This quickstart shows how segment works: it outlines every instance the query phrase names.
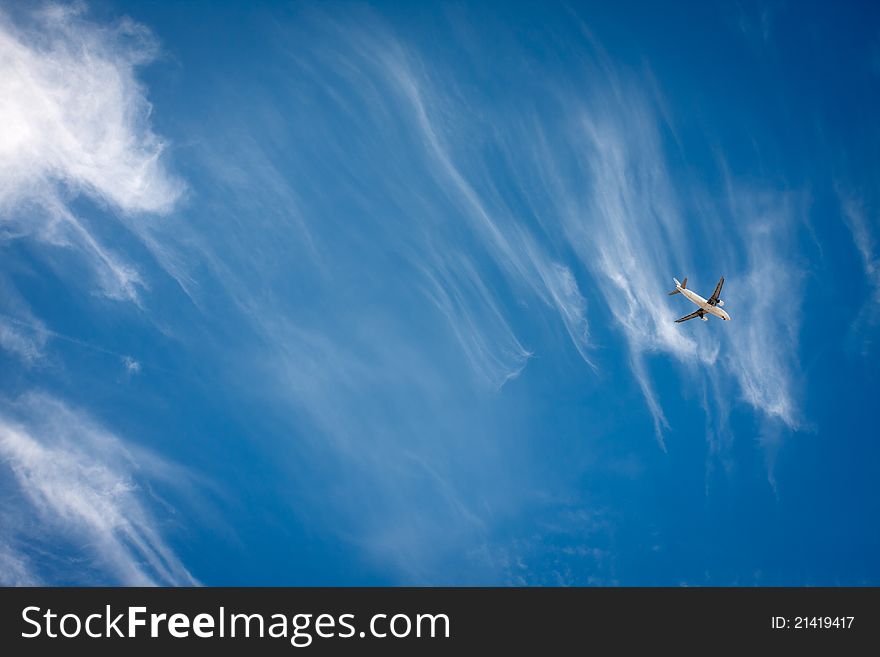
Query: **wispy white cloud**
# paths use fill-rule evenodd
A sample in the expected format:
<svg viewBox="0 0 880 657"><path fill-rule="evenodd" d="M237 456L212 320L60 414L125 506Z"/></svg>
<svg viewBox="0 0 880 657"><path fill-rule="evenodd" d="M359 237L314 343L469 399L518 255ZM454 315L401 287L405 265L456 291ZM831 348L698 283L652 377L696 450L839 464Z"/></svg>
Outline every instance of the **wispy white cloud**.
<svg viewBox="0 0 880 657"><path fill-rule="evenodd" d="M90 266L103 293L114 299L137 300L139 288L145 284L134 266L102 244L95 230L71 209L70 200L81 195L126 217L147 213L167 213L182 193L182 184L165 170L161 158L165 143L151 131L149 120L151 107L134 71L155 57L157 45L147 29L125 18L110 26L99 26L85 20L80 6L48 5L25 14L18 24L0 13L0 122L4 127L0 137L0 220L8 236L28 236L55 247L74 249ZM130 228L147 238L148 228L131 221Z"/></svg>
<svg viewBox="0 0 880 657"><path fill-rule="evenodd" d="M528 107L487 129L496 150L505 153L532 215L552 239L564 236L564 247L579 256L580 265L594 276L595 285L629 345L631 370L646 400L660 444L669 425L646 364L650 354L664 353L679 363L687 376L704 376L693 366L715 367L727 338L673 324L681 308L663 302L673 275L684 276L707 264L700 255L707 241L712 244L715 265L724 264L748 278L754 268L772 267L778 281L797 295L797 267L776 251L774 260L756 258L759 216L743 216L743 202L735 208L715 201L708 217L694 217L695 203L689 197L705 198L709 192L694 179L674 179L670 172L670 152L662 137L669 111L657 101L656 81L620 71L598 48L595 63L585 63L589 84L580 94L548 81L546 95L556 100L564 120L550 126ZM549 256L544 245L502 199L487 166L480 166L484 154L466 144L467 133L460 124L493 111L476 99L434 82L415 54L393 38L383 38L380 44L356 30L351 38L366 61L376 60L410 107L411 117L437 178L511 283L531 291L558 313L585 362L592 363L585 301L571 268ZM721 365L739 384L745 402L792 428L797 426L792 378L796 370L797 312L783 318L767 312L761 319L766 340L788 338L772 369L730 358ZM774 236L788 232L795 209L782 202L772 232ZM765 342L734 339L730 350L750 350ZM755 390L772 386L776 394L766 396ZM460 153L467 166L458 164L453 153ZM542 181L546 190L536 189L533 180ZM711 289L715 280L702 282ZM722 244L712 241L724 234Z"/></svg>
<svg viewBox="0 0 880 657"><path fill-rule="evenodd" d="M0 538L0 586L40 586L42 583L39 577L34 573L26 555L21 551L13 548Z"/></svg>
<svg viewBox="0 0 880 657"><path fill-rule="evenodd" d="M122 354L94 343L46 328L43 322L34 317L26 305L16 303L15 289L9 288L13 294L0 297L5 307L11 307L16 311L16 315L7 314L0 312L0 347L15 355L27 365L42 364L47 360L47 346L50 341L61 341L89 351L114 357L119 360L126 371L130 374L137 374L143 369L144 363L127 354ZM165 369L153 364L152 369Z"/></svg>
<svg viewBox="0 0 880 657"><path fill-rule="evenodd" d="M869 213L864 201L853 194L847 194L838 189L844 220L851 233L854 244L859 254L865 278L869 288L869 297L860 311L853 326L854 331L861 336L863 348L868 351L872 346L871 340L874 329L880 321L880 257L868 217Z"/></svg>
<svg viewBox="0 0 880 657"><path fill-rule="evenodd" d="M83 584L112 583L127 585L190 585L197 584L163 536L162 523L151 509L150 493L143 483L169 476L169 471L180 477L181 469L141 450L132 448L85 416L50 397L32 394L6 406L0 414L0 478L6 498L15 497L15 513L4 513L5 562L20 565L11 578L22 584L30 579L26 554L9 546L26 540L31 543L53 543L52 558L69 564L52 573L49 581L69 581Z"/></svg>
<svg viewBox="0 0 880 657"><path fill-rule="evenodd" d="M558 312L575 346L583 359L592 366L589 356L589 325L586 315L586 302L571 271L562 263L554 261L510 208L499 202L492 189L490 180L485 197L456 164L441 131L443 127L432 114L432 108L444 106L443 99L433 97L436 93L427 79L420 79L411 61L412 57L401 44L384 37L381 43L367 40L365 45L380 62L384 70L411 107L413 119L437 176L467 220L475 233L493 256L500 269L508 274L512 284L529 289L545 303Z"/></svg>
<svg viewBox="0 0 880 657"><path fill-rule="evenodd" d="M744 218L742 237L745 249L745 259L735 277L736 290L730 295L731 303L738 306L738 323L730 322L729 345L723 356L723 363L736 378L745 401L768 417L780 420L790 429L797 429L803 421L795 393L796 377L798 372L797 349L803 293L802 284L803 273L798 265L786 258L794 212L799 210L789 195L734 192L731 198L733 216Z"/></svg>
<svg viewBox="0 0 880 657"><path fill-rule="evenodd" d="M466 170L456 153L461 151L461 135L455 131L457 119L447 121L456 112L468 112L473 108L453 105L463 99L444 94L445 82L433 80L421 64L417 49L411 48L372 17L367 20L370 30L351 23L332 23L332 39L350 44L350 50L329 48L323 57L334 75L345 79L363 94L364 109L383 121L402 110L402 125L409 129L412 140L424 148L417 163L424 167L440 196L450 204L444 223L468 228L514 290L532 295L557 312L581 356L589 363L589 326L586 314L586 300L580 292L576 278L565 264L552 257L514 210L497 195L492 178L474 176ZM455 263L443 264L444 252L462 247L454 243L441 250L427 243L419 246L421 255L431 252L436 257L421 265L451 270ZM511 364L510 373L518 371L521 365L518 356ZM464 335L468 330L466 326L451 327L457 334ZM501 362L508 349L493 355ZM478 341L492 343L484 336L475 336ZM446 283L435 272L434 282ZM474 281L474 290L481 287L480 281ZM436 231L435 225L424 227ZM338 100L338 92L331 95Z"/></svg>
<svg viewBox="0 0 880 657"><path fill-rule="evenodd" d="M540 134L535 148L518 150L520 162L531 161L552 194L551 204L572 249L592 276L629 348L631 370L646 400L661 446L669 424L647 366L651 354L665 354L678 363L683 377L716 398L705 404L708 413L722 408L721 418L728 417L731 380L739 387L739 397L765 417L781 420L790 430L801 426L795 389L798 374L797 341L802 293L800 265L792 259L791 241L797 217L807 208L798 196L786 190L755 189L736 183L723 164L718 167L724 192L713 195L704 180L670 173L678 151L663 142L669 112L655 105L653 87L631 73L619 71L599 53L597 57L604 64L590 74L591 86L580 94L555 90L568 118L561 137L535 119L529 122L531 132ZM689 311L666 296L673 275L686 276L707 296L722 273L728 276L725 292L735 320L708 332L698 325L675 325L673 319ZM786 313L774 311L779 296L786 298ZM719 436L728 434L720 424L712 430ZM699 271L710 271L712 278L700 276Z"/></svg>
<svg viewBox="0 0 880 657"><path fill-rule="evenodd" d="M424 267L424 275L428 283L426 293L446 319L468 360L474 372L494 388L499 388L509 379L518 375L531 355L520 343L505 320L495 300L471 262L464 255L451 259L452 270L448 270L441 261L434 268ZM486 326L495 326L495 331L487 331Z"/></svg>
<svg viewBox="0 0 880 657"><path fill-rule="evenodd" d="M653 418L657 439L663 444L662 434L668 424L645 365L645 353L665 352L681 362L698 361L710 365L712 352L705 340L691 336L674 325L675 309L662 301L673 276L688 267L687 240L675 191L667 173L654 118L641 93L631 88L621 96L610 95L583 109L573 124L574 148L583 173L581 184L588 185L589 195L587 202L562 208L562 226L573 248L593 275L615 323L622 329L630 350L630 364Z"/></svg>
<svg viewBox="0 0 880 657"><path fill-rule="evenodd" d="M7 289L0 280L0 303L6 308L11 308L15 310L18 316L28 318L23 320L0 313L0 348L15 356L25 365L30 366L42 360L45 354L45 348L49 334L41 322L33 316L26 304L20 300L16 291L10 285Z"/></svg>
<svg viewBox="0 0 880 657"><path fill-rule="evenodd" d="M142 366L140 362L130 356L124 356L122 359L123 366L128 373L133 374L137 374L141 372Z"/></svg>
<svg viewBox="0 0 880 657"><path fill-rule="evenodd" d="M400 260L400 269L412 275L412 284L445 323L471 367L474 378L495 390L522 370L532 353L513 329L512 311L498 300L499 288L556 312L582 358L591 362L587 302L571 269L543 247L527 226L493 192L491 180L472 180L464 173L446 141L458 137L448 133L438 110L444 98L411 58L415 56L389 31L371 20L369 31L350 24L321 25L332 37L290 54L300 93L310 82L331 101L329 107L308 117L308 134L299 134L299 149L308 154L311 164L305 168L295 153L287 155L249 129L229 131L224 120L210 132L224 137L205 141L202 158L218 183L218 192L243 205L242 213L217 212L211 223L212 238L199 234L189 242L200 244L200 255L246 317L261 318L270 305L277 313L286 300L254 299L254 288L270 292L272 271L296 268L301 275L334 293L340 284L338 266L347 245L338 236L343 231L349 240L358 240L359 258L376 258L378 245ZM327 184L344 191L345 204L325 197ZM253 106L271 120L274 114L258 96ZM249 217L256 203L259 217L241 225L240 213ZM333 171L332 183L319 177L324 168ZM256 252L269 267L255 266L252 254ZM343 226L335 216L345 211L351 220ZM299 103L316 102L312 97L296 97ZM401 153L388 151L392 145L401 147ZM384 162L380 174L374 163ZM337 119L331 128L327 116Z"/></svg>
<svg viewBox="0 0 880 657"><path fill-rule="evenodd" d="M42 355L46 338L45 333L38 329L34 330L26 329L0 315L0 348L12 353L19 357L26 363L31 363L39 359Z"/></svg>
<svg viewBox="0 0 880 657"><path fill-rule="evenodd" d="M49 333L44 325L33 314L27 302L13 284L0 272L0 348L14 355L25 365L30 366L42 360L45 354L45 347Z"/></svg>

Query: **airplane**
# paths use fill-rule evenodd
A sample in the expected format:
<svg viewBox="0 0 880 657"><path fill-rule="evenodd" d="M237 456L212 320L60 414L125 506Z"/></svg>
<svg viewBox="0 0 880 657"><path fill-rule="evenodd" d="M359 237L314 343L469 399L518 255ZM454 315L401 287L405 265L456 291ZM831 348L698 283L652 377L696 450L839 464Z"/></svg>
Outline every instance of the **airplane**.
<svg viewBox="0 0 880 657"><path fill-rule="evenodd" d="M712 295L709 299L705 299L691 290L686 288L687 282L687 276L681 284L675 277L673 279L677 288L667 294L670 296L677 294L682 294L693 303L699 306L699 309L674 321L680 323L698 317L704 321L708 321L710 314L727 321L731 319L728 313L720 307L725 304L719 298L724 281L723 275L717 285Z"/></svg>

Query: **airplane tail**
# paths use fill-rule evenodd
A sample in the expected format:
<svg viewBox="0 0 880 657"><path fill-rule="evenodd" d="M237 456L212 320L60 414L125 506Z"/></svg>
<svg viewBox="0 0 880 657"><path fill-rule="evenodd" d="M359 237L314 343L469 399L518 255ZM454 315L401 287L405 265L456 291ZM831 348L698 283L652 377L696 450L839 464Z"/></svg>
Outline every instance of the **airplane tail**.
<svg viewBox="0 0 880 657"><path fill-rule="evenodd" d="M678 279L674 278L673 279L676 285L676 289L668 293L669 297L670 296L681 293L679 288L685 289L687 284L687 277L685 277L683 282L679 282Z"/></svg>

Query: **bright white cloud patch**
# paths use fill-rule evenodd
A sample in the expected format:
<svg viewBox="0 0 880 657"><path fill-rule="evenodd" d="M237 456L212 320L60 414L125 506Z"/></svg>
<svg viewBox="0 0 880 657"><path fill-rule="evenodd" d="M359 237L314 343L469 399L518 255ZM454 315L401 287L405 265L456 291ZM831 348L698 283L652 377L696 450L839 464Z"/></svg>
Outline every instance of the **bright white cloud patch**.
<svg viewBox="0 0 880 657"><path fill-rule="evenodd" d="M49 397L30 395L0 413L0 479L5 497L14 501L3 513L3 527L0 536L0 563L15 566L7 575L13 583L26 583L30 578L25 552L12 547L19 543L52 545L52 556L58 563L52 581L133 585L191 585L196 583L162 536L160 524L150 508L150 496L142 483L151 475L156 479L178 469L150 454L134 452L119 439L82 414ZM53 570L52 563L42 563L41 568Z"/></svg>
<svg viewBox="0 0 880 657"><path fill-rule="evenodd" d="M150 105L134 71L155 56L156 46L148 30L126 19L108 27L98 27L86 21L75 8L51 6L31 14L23 24L14 24L0 13L0 217L7 235L30 235L50 245L75 249L91 265L103 293L112 298L135 300L141 280L134 267L101 243L89 226L70 209L69 201L80 194L121 213L168 212L181 192L181 184L165 171L160 159L164 144L149 128Z"/></svg>
<svg viewBox="0 0 880 657"><path fill-rule="evenodd" d="M140 362L133 358L129 356L124 356L122 359L123 366L128 373L133 374L137 374L141 372L142 366Z"/></svg>

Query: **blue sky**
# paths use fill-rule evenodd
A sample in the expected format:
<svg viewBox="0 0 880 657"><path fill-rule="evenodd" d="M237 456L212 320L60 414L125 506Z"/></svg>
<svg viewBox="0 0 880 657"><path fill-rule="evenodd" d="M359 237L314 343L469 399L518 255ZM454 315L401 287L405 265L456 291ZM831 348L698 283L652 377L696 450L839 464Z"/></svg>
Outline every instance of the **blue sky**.
<svg viewBox="0 0 880 657"><path fill-rule="evenodd" d="M12 2L0 14L0 579L4 584L316 585L858 585L879 583L880 454L875 423L880 305L880 127L880 15L870 3L617 3L503 3L97 3L71 5ZM682 297L666 297L675 275L707 297L721 274L730 322L672 322L690 310Z"/></svg>

